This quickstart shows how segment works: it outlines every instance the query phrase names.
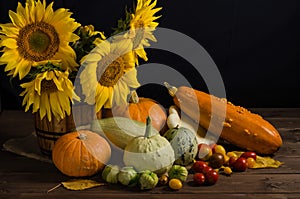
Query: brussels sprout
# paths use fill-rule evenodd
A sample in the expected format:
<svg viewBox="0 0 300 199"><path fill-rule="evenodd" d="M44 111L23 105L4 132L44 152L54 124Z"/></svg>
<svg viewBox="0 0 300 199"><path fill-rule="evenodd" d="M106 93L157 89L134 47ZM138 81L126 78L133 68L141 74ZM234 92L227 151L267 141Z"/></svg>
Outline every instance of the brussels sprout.
<svg viewBox="0 0 300 199"><path fill-rule="evenodd" d="M116 165L107 165L102 172L102 179L109 183L118 183L118 174L120 170L118 166Z"/></svg>
<svg viewBox="0 0 300 199"><path fill-rule="evenodd" d="M158 181L158 177L156 173L150 171L150 170L146 170L142 172L139 179L139 183L141 190L147 189L151 189L155 188L156 184L157 186Z"/></svg>

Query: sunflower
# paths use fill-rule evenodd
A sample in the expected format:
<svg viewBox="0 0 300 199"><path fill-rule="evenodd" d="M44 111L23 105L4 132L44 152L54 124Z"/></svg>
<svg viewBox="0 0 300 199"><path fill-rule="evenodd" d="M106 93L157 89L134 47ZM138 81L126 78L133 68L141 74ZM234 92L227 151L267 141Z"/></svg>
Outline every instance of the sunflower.
<svg viewBox="0 0 300 199"><path fill-rule="evenodd" d="M132 39L113 39L111 42L107 40L103 41L88 55L84 58L83 69L79 76L82 88L82 92L85 96L85 100L87 103L92 105L96 103L96 112L99 112L103 106L106 108L110 108L114 105L119 105L127 101L127 97L130 92L130 88L136 88L140 85L137 80L137 71L135 68L135 57L132 51Z"/></svg>
<svg viewBox="0 0 300 199"><path fill-rule="evenodd" d="M131 19L129 23L130 28L129 30L130 34L133 34L133 49L135 49L135 54L140 57L146 61L148 60L146 53L143 47L146 46L150 46L149 41L150 40L156 42L156 38L154 37L153 32L158 25L158 24L159 23L154 21L160 17L161 16L153 16L162 8L155 8L157 2L156 0L152 2L152 0L137 0L137 5L135 9L135 12L131 14Z"/></svg>
<svg viewBox="0 0 300 199"><path fill-rule="evenodd" d="M72 32L81 25L72 18L69 17L73 14L66 9L62 8L55 11L52 9L53 2L46 7L46 1L41 2L40 0L27 0L24 8L21 3L18 3L16 12L9 11L9 15L12 23L0 24L0 47L3 47L3 54L0 58L0 65L6 64L5 71L14 77L18 75L20 79L24 78L29 72L32 66L36 66L41 64L40 62L45 60L50 61L53 63L62 63L62 68L66 70L74 70L78 65L75 60L76 56L75 52L69 45L70 42L74 42L80 38Z"/></svg>
<svg viewBox="0 0 300 199"><path fill-rule="evenodd" d="M68 71L63 72L58 70L52 70L37 74L32 81L25 83L21 84L21 87L25 89L20 95L24 97L22 105L26 105L25 111L28 111L32 104L32 112L34 113L38 111L42 120L46 115L50 122L53 115L57 120L65 118L66 114L70 116L71 110L71 103L74 99L79 101L79 97L74 93L73 86L72 82L68 79L69 73Z"/></svg>

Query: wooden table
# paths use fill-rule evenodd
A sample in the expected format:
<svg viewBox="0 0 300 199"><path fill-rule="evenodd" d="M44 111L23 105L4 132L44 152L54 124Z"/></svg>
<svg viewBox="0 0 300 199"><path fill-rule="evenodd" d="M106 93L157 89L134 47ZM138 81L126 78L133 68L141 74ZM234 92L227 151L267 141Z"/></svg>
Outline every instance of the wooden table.
<svg viewBox="0 0 300 199"><path fill-rule="evenodd" d="M21 156L2 150L0 152L1 161L0 168L0 198L78 198L141 198L145 197L158 198L203 198L207 199L216 198L265 198L269 199L286 198L300 198L300 154L299 150L300 142L300 108L282 109L284 108L260 109L249 109L260 114L274 125L278 129L282 136L284 144L280 150L274 155L274 159L285 162L279 169L249 169L245 172L235 173L229 177L221 175L216 185L212 186L207 186L195 187L186 182L181 190L177 191L172 191L166 186L157 187L149 191L141 191L137 188L130 188L119 185L111 185L93 188L82 191L71 191L61 187L49 193L46 191L63 181L69 180L70 178L60 173L53 164L43 162ZM32 116L30 113L25 113L21 111L3 111L0 116L0 140L1 146L7 139L25 136L34 131ZM94 176L93 179L100 179L99 176Z"/></svg>

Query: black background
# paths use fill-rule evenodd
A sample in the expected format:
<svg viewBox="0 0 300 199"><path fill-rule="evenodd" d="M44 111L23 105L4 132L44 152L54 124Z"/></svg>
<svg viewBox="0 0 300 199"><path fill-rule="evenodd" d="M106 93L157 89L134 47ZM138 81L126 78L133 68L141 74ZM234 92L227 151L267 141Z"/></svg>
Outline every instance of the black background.
<svg viewBox="0 0 300 199"><path fill-rule="evenodd" d="M300 63L300 0L294 0L201 0L177 0L170 1L158 0L158 5L164 8L158 13L163 16L158 20L160 27L169 28L181 32L192 38L202 45L214 60L222 76L225 85L227 98L235 104L247 107L300 107L300 80L298 70ZM55 8L60 7L68 8L75 14L71 15L82 25L93 24L97 30L103 31L109 36L112 27L116 26L117 19L123 17L125 6L132 7L133 0L110 1L88 0L70 0L60 1L54 2ZM18 95L20 91L17 80L10 81L3 72L4 66L0 66L2 109L21 109L21 99ZM155 50L147 50L149 62L158 62L172 67L185 74L191 74L192 70L187 62L172 54ZM0 24L9 22L8 13L9 9L16 11L17 0L0 0ZM160 87L154 85L140 88L141 94L155 98L162 98L166 95L165 90ZM190 75L190 82L193 87L201 90L205 90L201 77Z"/></svg>

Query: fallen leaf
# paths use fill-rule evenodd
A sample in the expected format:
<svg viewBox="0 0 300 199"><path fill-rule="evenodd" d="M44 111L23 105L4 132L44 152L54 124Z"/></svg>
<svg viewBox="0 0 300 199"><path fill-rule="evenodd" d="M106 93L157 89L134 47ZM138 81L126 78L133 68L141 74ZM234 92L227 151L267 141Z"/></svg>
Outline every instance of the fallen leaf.
<svg viewBox="0 0 300 199"><path fill-rule="evenodd" d="M268 156L263 157L258 155L256 157L256 162L253 168L255 169L262 168L276 168L280 167L283 163ZM231 151L234 153L239 157L245 152L242 151Z"/></svg>
<svg viewBox="0 0 300 199"><path fill-rule="evenodd" d="M99 186L105 185L105 183L100 183L96 181L92 180L82 179L74 179L76 180L72 180L60 183L64 186L64 187L70 190L83 190Z"/></svg>
<svg viewBox="0 0 300 199"><path fill-rule="evenodd" d="M257 156L256 158L256 162L253 167L254 168L276 168L280 167L283 163L284 162L281 162L270 157L265 157Z"/></svg>

